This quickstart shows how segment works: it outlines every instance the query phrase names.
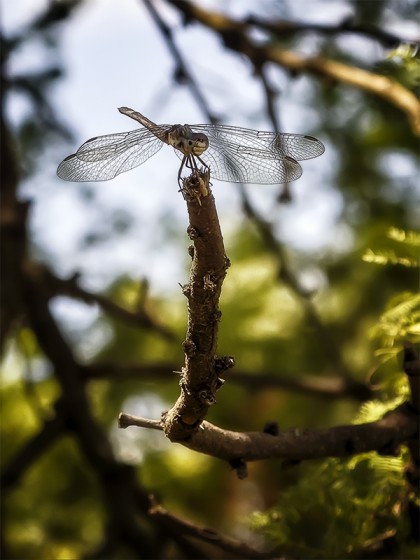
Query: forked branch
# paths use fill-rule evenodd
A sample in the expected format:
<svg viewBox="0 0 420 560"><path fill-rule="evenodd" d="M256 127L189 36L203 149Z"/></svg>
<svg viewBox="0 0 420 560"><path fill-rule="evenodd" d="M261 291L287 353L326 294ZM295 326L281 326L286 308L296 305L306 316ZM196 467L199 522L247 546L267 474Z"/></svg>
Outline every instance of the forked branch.
<svg viewBox="0 0 420 560"><path fill-rule="evenodd" d="M200 171L194 170L190 176L183 180L182 192L187 205L189 219L188 234L193 243L189 250L192 260L189 282L181 287L188 302L188 322L186 338L183 344L185 356L185 363L180 374L180 396L172 408L163 414L160 426L171 441L186 441L199 427L206 416L209 407L216 402L215 394L223 383L219 377L220 373L233 366L233 358L216 358L218 327L221 315L219 308L219 299L223 281L230 263L226 256L214 199L209 182L209 171ZM120 417L120 427L126 427L123 420L128 418L122 413Z"/></svg>
<svg viewBox="0 0 420 560"><path fill-rule="evenodd" d="M244 461L252 461L276 458L295 461L333 457L344 457L372 451L393 455L401 444L418 439L418 416L405 404L388 413L382 418L374 422L356 425L346 425L322 429L290 429L273 434L264 432L235 432L222 429L205 421L201 429L194 433L188 441L182 442L187 448L230 462L240 459ZM147 419L132 417L122 414L120 418L120 427L127 427L131 425L149 427ZM162 429L157 421L151 428Z"/></svg>

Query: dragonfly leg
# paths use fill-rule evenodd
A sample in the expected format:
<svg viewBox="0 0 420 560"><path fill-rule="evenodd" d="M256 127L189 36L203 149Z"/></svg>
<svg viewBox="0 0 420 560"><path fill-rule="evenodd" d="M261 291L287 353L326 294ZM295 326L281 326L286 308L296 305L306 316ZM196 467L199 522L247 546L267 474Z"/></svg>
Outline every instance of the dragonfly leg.
<svg viewBox="0 0 420 560"><path fill-rule="evenodd" d="M189 169L197 171L197 165L195 160L193 154L189 154L191 155L185 156L186 160L185 166Z"/></svg>
<svg viewBox="0 0 420 560"><path fill-rule="evenodd" d="M188 156L184 155L178 173L178 183L181 189L182 187L182 181L181 174L184 166L187 166L188 168Z"/></svg>
<svg viewBox="0 0 420 560"><path fill-rule="evenodd" d="M206 170L206 171L210 171L210 167L198 156L195 156L200 162Z"/></svg>

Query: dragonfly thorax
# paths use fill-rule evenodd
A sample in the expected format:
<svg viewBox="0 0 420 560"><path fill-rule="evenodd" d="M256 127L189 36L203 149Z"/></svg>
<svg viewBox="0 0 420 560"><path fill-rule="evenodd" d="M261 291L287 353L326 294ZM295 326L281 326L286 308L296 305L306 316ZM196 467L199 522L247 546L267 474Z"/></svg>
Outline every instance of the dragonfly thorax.
<svg viewBox="0 0 420 560"><path fill-rule="evenodd" d="M180 151L186 156L193 155L199 156L208 148L209 144L207 136L202 133L196 133L187 125L176 125L168 134L168 143Z"/></svg>

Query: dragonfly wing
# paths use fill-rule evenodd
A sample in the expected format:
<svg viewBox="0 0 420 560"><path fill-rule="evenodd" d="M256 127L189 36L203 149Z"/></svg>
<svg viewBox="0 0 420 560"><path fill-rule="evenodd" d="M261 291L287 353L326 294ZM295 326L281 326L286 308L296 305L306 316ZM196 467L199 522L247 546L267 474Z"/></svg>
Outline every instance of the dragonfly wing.
<svg viewBox="0 0 420 560"><path fill-rule="evenodd" d="M244 128L224 125L212 125L191 125L191 129L206 133L209 138L213 138L213 143L223 142L229 146L244 146L250 149L264 150L267 151L269 157L275 157L288 156L298 161L309 159L320 156L325 150L324 145L317 139L311 136L307 135L267 132Z"/></svg>
<svg viewBox="0 0 420 560"><path fill-rule="evenodd" d="M148 130L141 129L128 132L95 137L84 143L75 154L70 155L61 162L57 170L57 175L61 178L68 181L102 181L109 180L122 173L140 165L153 155L162 147L163 143Z"/></svg>
<svg viewBox="0 0 420 560"><path fill-rule="evenodd" d="M209 139L209 146L200 158L209 166L212 177L222 181L261 184L272 184L289 182L298 179L302 173L302 168L294 158L280 154L274 154L267 149L262 142L254 141L252 145L248 142L241 142L239 137L220 131L220 127L206 126L205 132ZM178 157L183 158L182 154L176 151Z"/></svg>
<svg viewBox="0 0 420 560"><path fill-rule="evenodd" d="M202 154L201 159L209 166L212 177L221 181L244 183L265 184L273 184L284 183L296 180L302 175L302 169L299 163L294 159L287 156L280 158L273 159L264 157L264 155L246 154L242 151L233 152L232 150L226 151L209 145L209 148ZM177 150L174 150L179 159L183 160L183 154Z"/></svg>
<svg viewBox="0 0 420 560"><path fill-rule="evenodd" d="M284 133L282 134L277 134L271 139L267 136L267 142L270 142L270 148L273 152L291 157L299 161L315 158L323 154L325 150L324 145L317 138L307 135L288 134ZM264 133L268 135L269 133Z"/></svg>
<svg viewBox="0 0 420 560"><path fill-rule="evenodd" d="M210 168L211 176L222 181L261 184L271 184L284 183L296 180L302 175L302 169L298 162L289 156L275 159L264 157L260 153L245 154L240 151L234 152L232 149L224 151L216 148L210 144L208 150L202 154L202 158Z"/></svg>

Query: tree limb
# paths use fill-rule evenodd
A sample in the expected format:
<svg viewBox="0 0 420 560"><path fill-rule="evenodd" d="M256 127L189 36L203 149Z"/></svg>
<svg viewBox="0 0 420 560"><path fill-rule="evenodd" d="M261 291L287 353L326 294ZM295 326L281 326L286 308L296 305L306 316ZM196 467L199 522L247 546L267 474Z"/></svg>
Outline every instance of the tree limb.
<svg viewBox="0 0 420 560"><path fill-rule="evenodd" d="M233 383L253 392L266 390L272 388L280 390L289 391L330 399L348 398L363 402L374 397L376 390L365 383L350 379L345 379L341 376L318 376L299 372L283 374L277 371L269 371L255 372L245 371L235 368L228 377L229 383ZM86 380L109 379L133 379L164 382L173 382L176 372L177 364L169 362L137 364L128 365L109 363L96 363L83 366L83 372Z"/></svg>
<svg viewBox="0 0 420 560"><path fill-rule="evenodd" d="M296 461L332 457L344 457L371 451L382 451L386 449L394 449L399 445L415 439L419 435L418 416L405 404L386 414L381 420L364 424L339 426L325 429L292 429L281 431L276 435L260 432L235 432L222 429L205 421L201 425L201 429L192 434L189 440L180 442L187 448L230 462L234 460L253 461L277 458ZM145 419L133 417L123 414L120 416L123 427L144 425Z"/></svg>
<svg viewBox="0 0 420 560"><path fill-rule="evenodd" d="M247 21L236 21L221 13L213 12L203 9L200 5L182 0L168 0L168 2L177 8L184 16L188 22L197 21L221 35L226 47L246 55L257 68L263 62L271 62L295 72L308 72L356 87L382 98L405 113L411 125L414 134L420 136L420 103L416 96L395 80L369 71L319 56L313 57L306 57L295 52L282 49L271 42L264 44L257 43L248 36L249 26Z"/></svg>
<svg viewBox="0 0 420 560"><path fill-rule="evenodd" d="M160 323L146 308L144 299L137 310L134 312L116 303L104 295L92 292L82 288L79 284L79 275L76 274L67 279L62 279L56 276L47 268L38 264L39 269L36 274L43 276L43 280L48 286L51 297L61 295L65 295L82 301L87 304L96 304L100 306L103 311L125 323L138 328L150 329L158 334L168 341L173 342L177 340L173 332Z"/></svg>
<svg viewBox="0 0 420 560"><path fill-rule="evenodd" d="M420 39L414 40L382 29L373 25L358 23L354 21L352 17L343 19L341 23L330 25L311 22L305 22L301 21L297 22L288 20L280 19L272 21L266 21L253 15L246 18L247 23L270 32L279 38L283 38L300 33L313 32L327 36L343 34L357 34L382 43L387 48L394 48L402 43L411 43L418 44Z"/></svg>
<svg viewBox="0 0 420 560"><path fill-rule="evenodd" d="M143 3L151 16L162 36L164 41L174 60L176 65L174 74L176 82L182 84L186 82L190 87L193 98L210 121L215 124L218 120L211 112L204 96L198 84L184 59L180 50L177 46L174 38L172 28L166 24L156 7L155 2L150 0L143 0Z"/></svg>
<svg viewBox="0 0 420 560"><path fill-rule="evenodd" d="M223 281L230 263L226 257L214 199L209 182L209 172L194 172L184 182L183 194L186 201L189 217L188 234L194 245L189 249L192 260L189 282L181 288L188 301L188 322L186 338L183 345L185 356L185 362L180 380L181 392L180 396L172 408L164 414L162 419L165 433L172 442L187 439L199 426L206 415L209 407L216 402L215 394L222 384L219 378L221 371L215 356L217 347L218 324L221 316L218 305Z"/></svg>
<svg viewBox="0 0 420 560"><path fill-rule="evenodd" d="M280 560L280 555L278 551L265 552L256 550L240 540L224 535L219 532L207 527L199 526L171 513L153 499L149 512L154 517L158 519L173 532L178 532L179 534L195 538L208 543L239 558L254 559L276 558Z"/></svg>

